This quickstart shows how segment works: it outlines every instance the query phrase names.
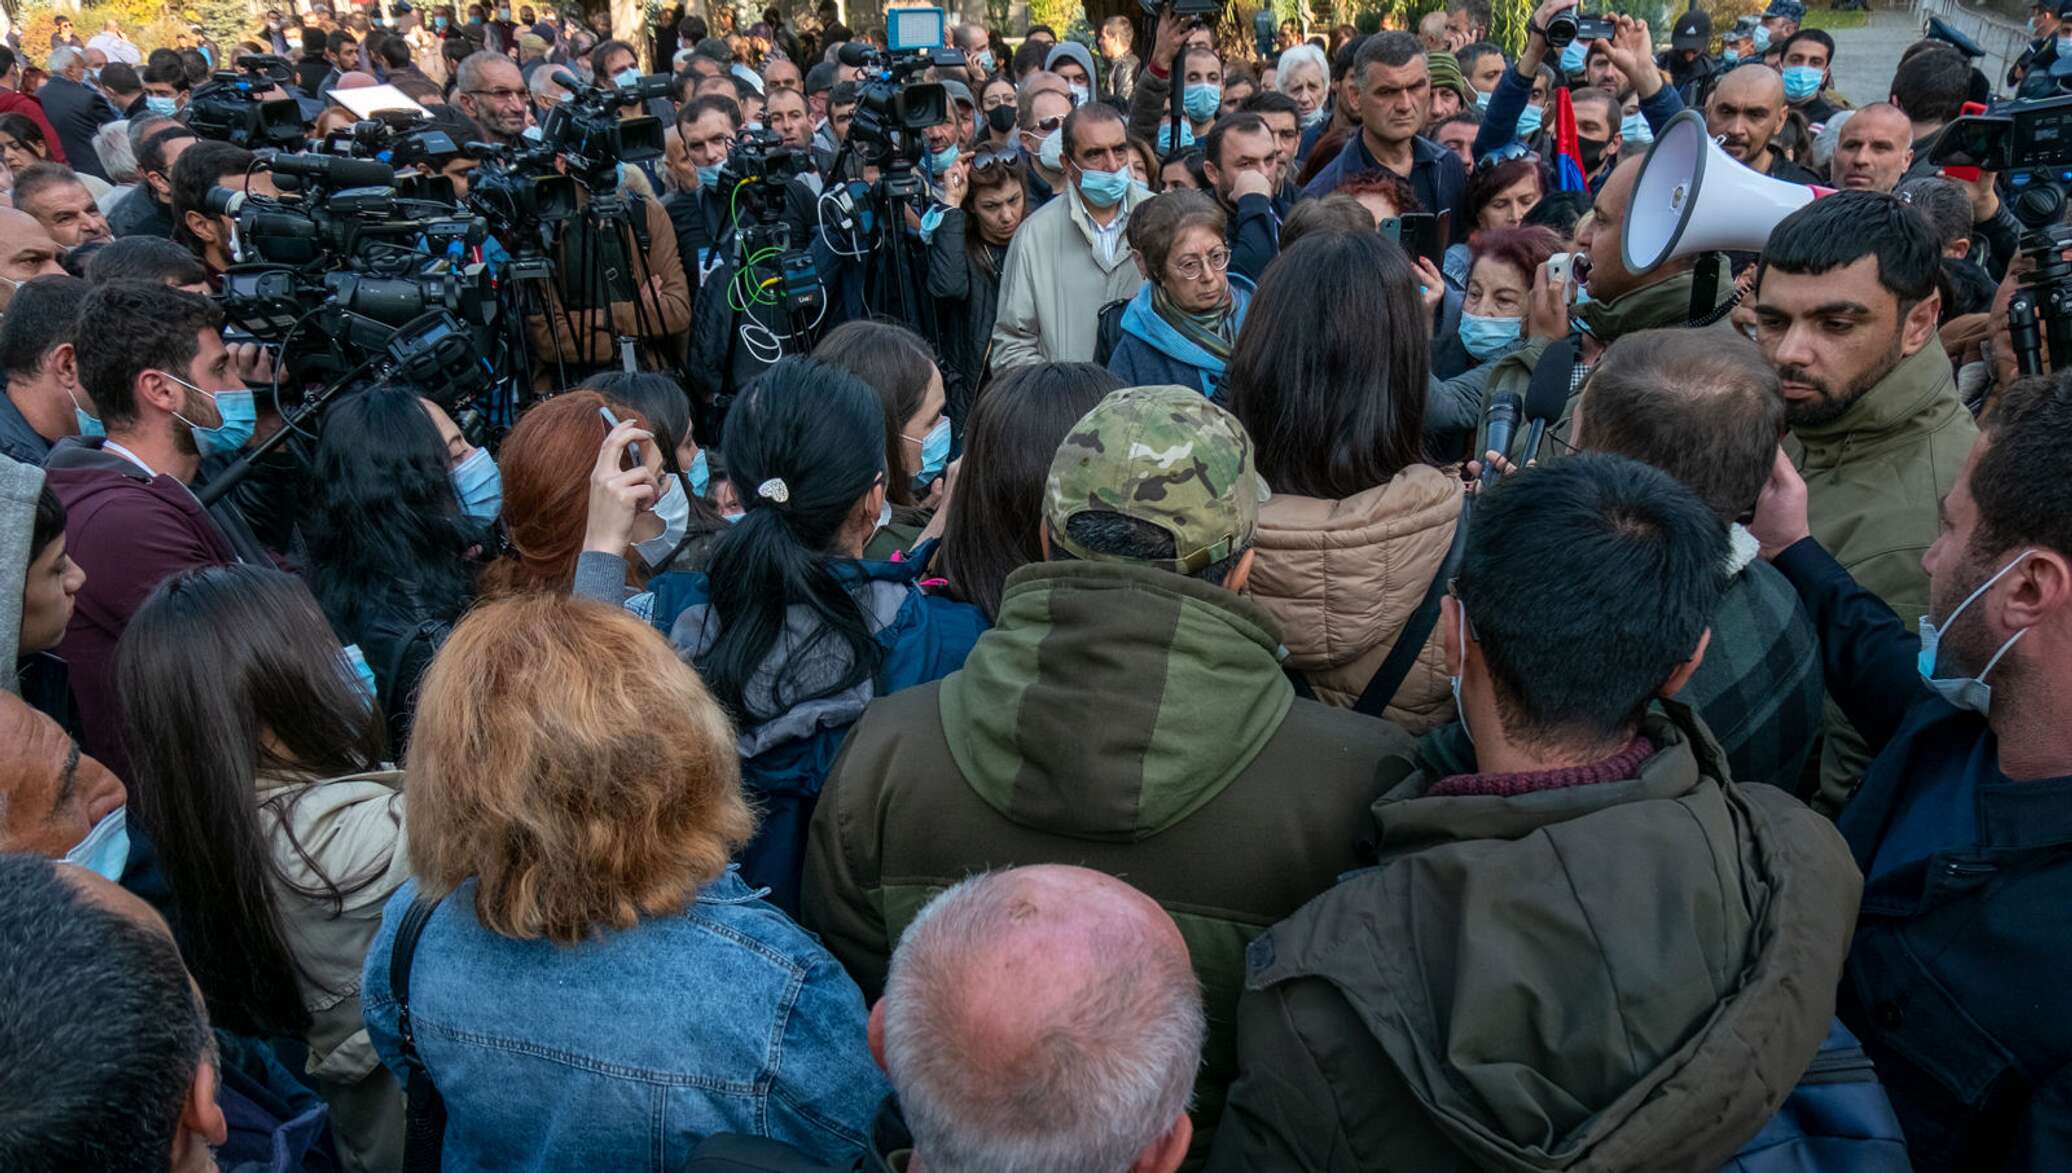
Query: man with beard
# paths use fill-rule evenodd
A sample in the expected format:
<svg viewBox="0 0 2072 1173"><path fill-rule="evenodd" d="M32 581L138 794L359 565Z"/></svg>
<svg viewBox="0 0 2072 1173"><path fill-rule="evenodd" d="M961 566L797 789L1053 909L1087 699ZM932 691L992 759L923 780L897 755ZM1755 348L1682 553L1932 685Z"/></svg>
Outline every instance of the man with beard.
<svg viewBox="0 0 2072 1173"><path fill-rule="evenodd" d="M2017 381L1998 399L1942 503L1941 533L1924 557L1930 603L1919 641L1809 537L1806 492L1787 463L1779 461L1751 526L1778 570L1792 582L1821 636L1827 684L1877 751L1858 794L1836 822L1866 880L1838 1000L1838 1017L1860 1037L1903 1127L1913 1168L1927 1172L2072 1168L2066 1091L2072 1051L2063 975L2072 961L2060 911L2072 896L2072 738L2072 485L2064 437L2072 428L2072 392L2063 381L2036 378Z"/></svg>
<svg viewBox="0 0 2072 1173"><path fill-rule="evenodd" d="M1777 71L1761 64L1750 64L1730 71L1715 86L1704 107L1708 133L1720 139L1725 150L1747 166L1775 178L1803 184L1815 183L1819 177L1785 157L1772 143L1786 118L1785 88Z"/></svg>
<svg viewBox="0 0 2072 1173"><path fill-rule="evenodd" d="M464 58L458 68L455 94L461 111L473 119L487 140L498 145L510 145L517 142L526 125L528 92L526 80L519 67L501 54L485 51Z"/></svg>
<svg viewBox="0 0 2072 1173"><path fill-rule="evenodd" d="M1921 215L1893 195L1847 190L1806 206L1780 223L1769 238L1757 273L1757 342L1781 378L1797 467L1806 480L1812 533L1856 580L1885 602L1910 631L1929 607L1929 582L1921 557L1939 537L1939 503L1954 484L1978 431L1956 391L1949 360L1937 334L1939 248L1935 231ZM1816 805L1832 813L1848 800L1869 759L1862 740L1843 718L1830 693L1828 732Z"/></svg>

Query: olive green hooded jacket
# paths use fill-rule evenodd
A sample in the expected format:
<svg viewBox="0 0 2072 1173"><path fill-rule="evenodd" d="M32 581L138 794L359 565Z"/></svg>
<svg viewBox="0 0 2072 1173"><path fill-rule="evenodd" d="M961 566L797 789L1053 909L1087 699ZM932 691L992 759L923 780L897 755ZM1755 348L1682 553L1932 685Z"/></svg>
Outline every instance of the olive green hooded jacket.
<svg viewBox="0 0 2072 1173"><path fill-rule="evenodd" d="M1021 568L1009 577L997 625L983 636L956 674L874 701L851 731L825 786L812 826L804 879L803 918L873 1000L881 993L891 950L918 910L934 893L981 870L1038 863L1072 864L1114 873L1158 901L1178 924L1203 986L1210 1031L1195 1109L1198 1153L1205 1153L1234 1064L1232 1024L1250 940L1372 856L1365 811L1382 792L1376 763L1414 747L1408 735L1387 722L1297 698L1279 665L1279 628L1258 605L1227 590L1166 571L1113 563L1059 562Z"/></svg>
<svg viewBox="0 0 2072 1173"><path fill-rule="evenodd" d="M1372 808L1381 864L1348 879L1254 942L1238 1026L1240 1063L1209 1168L1427 1173L1714 1172L1776 1112L1827 1035L1862 884L1846 846L1833 826L1775 787L1728 783L1724 754L1688 709L1671 703L1641 726L1657 749L1630 778L1510 796L1429 796L1438 775L1406 756L1386 764L1397 782Z"/></svg>

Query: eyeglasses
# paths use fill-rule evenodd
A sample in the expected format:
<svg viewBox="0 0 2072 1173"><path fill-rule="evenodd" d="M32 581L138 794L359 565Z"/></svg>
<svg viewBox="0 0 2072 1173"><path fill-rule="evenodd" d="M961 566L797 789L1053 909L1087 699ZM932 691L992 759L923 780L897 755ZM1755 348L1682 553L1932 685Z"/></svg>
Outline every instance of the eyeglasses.
<svg viewBox="0 0 2072 1173"><path fill-rule="evenodd" d="M1476 160L1475 167L1476 172L1485 171L1515 160L1525 159L1537 162L1540 156L1520 139L1510 143L1487 154Z"/></svg>
<svg viewBox="0 0 2072 1173"><path fill-rule="evenodd" d="M488 90L474 90L464 91L470 95L502 102L523 101L527 95L527 91L522 89L501 88Z"/></svg>
<svg viewBox="0 0 2072 1173"><path fill-rule="evenodd" d="M1056 131L1061 127L1064 120L1063 116L1056 116L1038 121L1036 129L1046 134Z"/></svg>
<svg viewBox="0 0 2072 1173"><path fill-rule="evenodd" d="M970 170L974 174L986 174L998 169L1019 170L1021 158L1019 151L1011 149L1002 150L991 147L981 148L973 157Z"/></svg>
<svg viewBox="0 0 2072 1173"><path fill-rule="evenodd" d="M1230 260L1230 254L1227 249L1215 248L1200 257L1189 256L1172 263L1171 268L1178 275L1187 280L1198 280L1210 271L1221 273L1226 270Z"/></svg>

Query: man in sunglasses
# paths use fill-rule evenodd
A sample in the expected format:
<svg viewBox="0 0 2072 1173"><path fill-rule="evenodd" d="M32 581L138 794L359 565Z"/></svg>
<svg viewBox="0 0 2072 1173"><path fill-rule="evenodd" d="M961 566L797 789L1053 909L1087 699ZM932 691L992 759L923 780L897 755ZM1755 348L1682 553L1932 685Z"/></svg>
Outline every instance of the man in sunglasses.
<svg viewBox="0 0 2072 1173"><path fill-rule="evenodd" d="M1030 162L1029 188L1033 208L1040 208L1062 189L1066 184L1063 131L1064 120L1073 109L1069 95L1058 89L1038 87L1025 83L1018 99L1017 115L1018 137L1025 156Z"/></svg>

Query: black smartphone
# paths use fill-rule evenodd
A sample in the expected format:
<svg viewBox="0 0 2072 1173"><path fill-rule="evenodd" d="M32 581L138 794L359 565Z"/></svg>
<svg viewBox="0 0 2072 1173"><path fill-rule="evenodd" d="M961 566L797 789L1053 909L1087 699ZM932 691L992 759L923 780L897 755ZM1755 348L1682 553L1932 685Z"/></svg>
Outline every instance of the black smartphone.
<svg viewBox="0 0 2072 1173"><path fill-rule="evenodd" d="M638 441L630 441L625 450L627 456L631 461L623 467L629 469L640 467L643 461ZM608 406L599 406L599 412L603 419L607 422L608 428L615 429L621 422Z"/></svg>
<svg viewBox="0 0 2072 1173"><path fill-rule="evenodd" d="M1379 227L1382 234L1402 246L1407 254L1426 259L1436 268L1443 265L1445 213L1409 213L1400 216L1381 219Z"/></svg>

